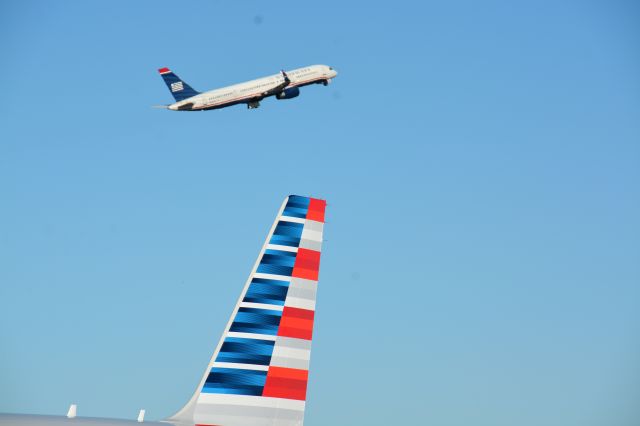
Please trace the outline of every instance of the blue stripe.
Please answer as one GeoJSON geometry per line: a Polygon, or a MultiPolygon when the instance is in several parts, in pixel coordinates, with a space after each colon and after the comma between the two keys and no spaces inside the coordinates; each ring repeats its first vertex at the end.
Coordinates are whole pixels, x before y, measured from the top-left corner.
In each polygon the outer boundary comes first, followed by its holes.
{"type": "Polygon", "coordinates": [[[274,244],[294,247],[298,247],[299,245],[304,225],[300,223],[289,222],[285,221],[279,221],[269,242],[270,244],[274,244]]]}
{"type": "Polygon", "coordinates": [[[257,278],[253,278],[245,296],[243,302],[270,304],[283,306],[288,290],[289,282],[285,281],[257,278]]]}
{"type": "Polygon", "coordinates": [[[270,265],[260,264],[257,270],[258,273],[263,273],[276,275],[287,276],[291,276],[294,267],[281,266],[277,265],[270,265]]]}
{"type": "Polygon", "coordinates": [[[292,266],[295,262],[297,254],[296,252],[283,251],[279,250],[268,249],[264,251],[263,260],[266,263],[274,263],[292,266]]]}
{"type": "Polygon", "coordinates": [[[266,250],[261,260],[261,263],[266,264],[273,264],[280,265],[293,266],[297,253],[293,252],[282,251],[276,250],[266,250]]]}
{"type": "Polygon", "coordinates": [[[297,254],[296,252],[272,249],[266,249],[264,253],[273,256],[279,256],[285,258],[293,258],[293,262],[294,261],[297,254]]]}
{"type": "Polygon", "coordinates": [[[296,258],[296,253],[277,250],[266,250],[262,258],[258,267],[257,272],[288,276],[291,275],[296,258]]]}
{"type": "Polygon", "coordinates": [[[250,395],[261,396],[264,388],[267,372],[263,371],[214,367],[209,374],[202,389],[202,393],[216,393],[227,394],[250,395]]]}
{"type": "Polygon", "coordinates": [[[301,218],[306,218],[308,207],[310,203],[310,199],[307,197],[302,197],[294,195],[290,195],[286,206],[283,213],[284,216],[296,217],[301,218]]]}
{"type": "Polygon", "coordinates": [[[272,335],[276,335],[277,333],[282,313],[282,311],[262,309],[240,307],[230,328],[230,331],[237,332],[245,332],[272,335]]]}
{"type": "Polygon", "coordinates": [[[273,351],[275,342],[268,340],[244,338],[227,337],[224,341],[220,351],[216,359],[217,362],[226,362],[261,365],[269,365],[273,351]]]}

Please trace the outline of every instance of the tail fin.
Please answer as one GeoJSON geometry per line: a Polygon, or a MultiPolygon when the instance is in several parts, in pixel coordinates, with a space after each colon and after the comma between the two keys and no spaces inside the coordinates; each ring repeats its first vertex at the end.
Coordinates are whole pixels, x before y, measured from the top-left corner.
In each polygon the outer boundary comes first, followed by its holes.
{"type": "Polygon", "coordinates": [[[198,92],[191,87],[185,82],[180,79],[177,75],[167,68],[158,69],[164,81],[174,97],[176,101],[180,101],[191,97],[199,94],[201,92],[198,92]]]}
{"type": "Polygon", "coordinates": [[[284,201],[228,323],[196,391],[189,402],[168,420],[200,425],[250,426],[299,426],[303,424],[320,258],[326,201],[318,199],[291,195],[284,201]]]}

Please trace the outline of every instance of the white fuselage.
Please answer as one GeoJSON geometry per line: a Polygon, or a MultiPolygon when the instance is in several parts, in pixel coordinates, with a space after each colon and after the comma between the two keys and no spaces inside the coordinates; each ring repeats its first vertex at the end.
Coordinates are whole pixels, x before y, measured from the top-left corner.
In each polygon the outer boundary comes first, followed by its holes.
{"type": "Polygon", "coordinates": [[[280,88],[284,90],[316,83],[328,84],[338,73],[330,67],[325,65],[314,65],[285,72],[291,82],[282,88],[285,83],[285,78],[283,74],[278,74],[201,93],[168,106],[169,110],[204,110],[224,107],[242,103],[258,102],[267,96],[274,96],[281,92],[280,88]]]}

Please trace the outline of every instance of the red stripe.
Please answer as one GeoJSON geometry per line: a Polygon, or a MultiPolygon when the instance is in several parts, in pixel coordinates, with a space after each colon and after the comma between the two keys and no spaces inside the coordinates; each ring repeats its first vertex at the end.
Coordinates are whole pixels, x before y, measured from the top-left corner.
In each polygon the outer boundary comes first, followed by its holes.
{"type": "Polygon", "coordinates": [[[158,70],[160,74],[170,72],[170,70],[169,69],[165,67],[166,68],[162,68],[158,70]]]}
{"type": "Polygon", "coordinates": [[[316,281],[318,280],[320,261],[320,252],[299,247],[292,273],[292,276],[316,281]]]}
{"type": "Polygon", "coordinates": [[[305,400],[308,377],[308,371],[296,369],[279,367],[270,367],[268,371],[265,384],[262,395],[266,397],[273,397],[300,400],[305,400]]]}
{"type": "Polygon", "coordinates": [[[283,315],[286,315],[295,318],[307,320],[313,320],[315,315],[315,311],[299,308],[285,306],[283,309],[283,315]]]}
{"type": "Polygon", "coordinates": [[[326,201],[318,199],[311,198],[306,219],[313,220],[324,223],[325,211],[326,205],[326,201]]]}
{"type": "Polygon", "coordinates": [[[311,310],[289,307],[285,306],[283,310],[278,331],[278,336],[296,338],[307,340],[312,340],[314,318],[315,312],[311,310]]]}

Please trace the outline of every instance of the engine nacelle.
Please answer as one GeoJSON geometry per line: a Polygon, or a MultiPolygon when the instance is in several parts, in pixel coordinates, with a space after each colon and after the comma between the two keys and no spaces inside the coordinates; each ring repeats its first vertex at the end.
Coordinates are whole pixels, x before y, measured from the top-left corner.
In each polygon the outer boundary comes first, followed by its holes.
{"type": "Polygon", "coordinates": [[[280,100],[287,99],[291,99],[297,97],[300,93],[300,89],[297,87],[293,87],[291,88],[287,88],[281,92],[280,92],[276,94],[276,98],[280,100]]]}

